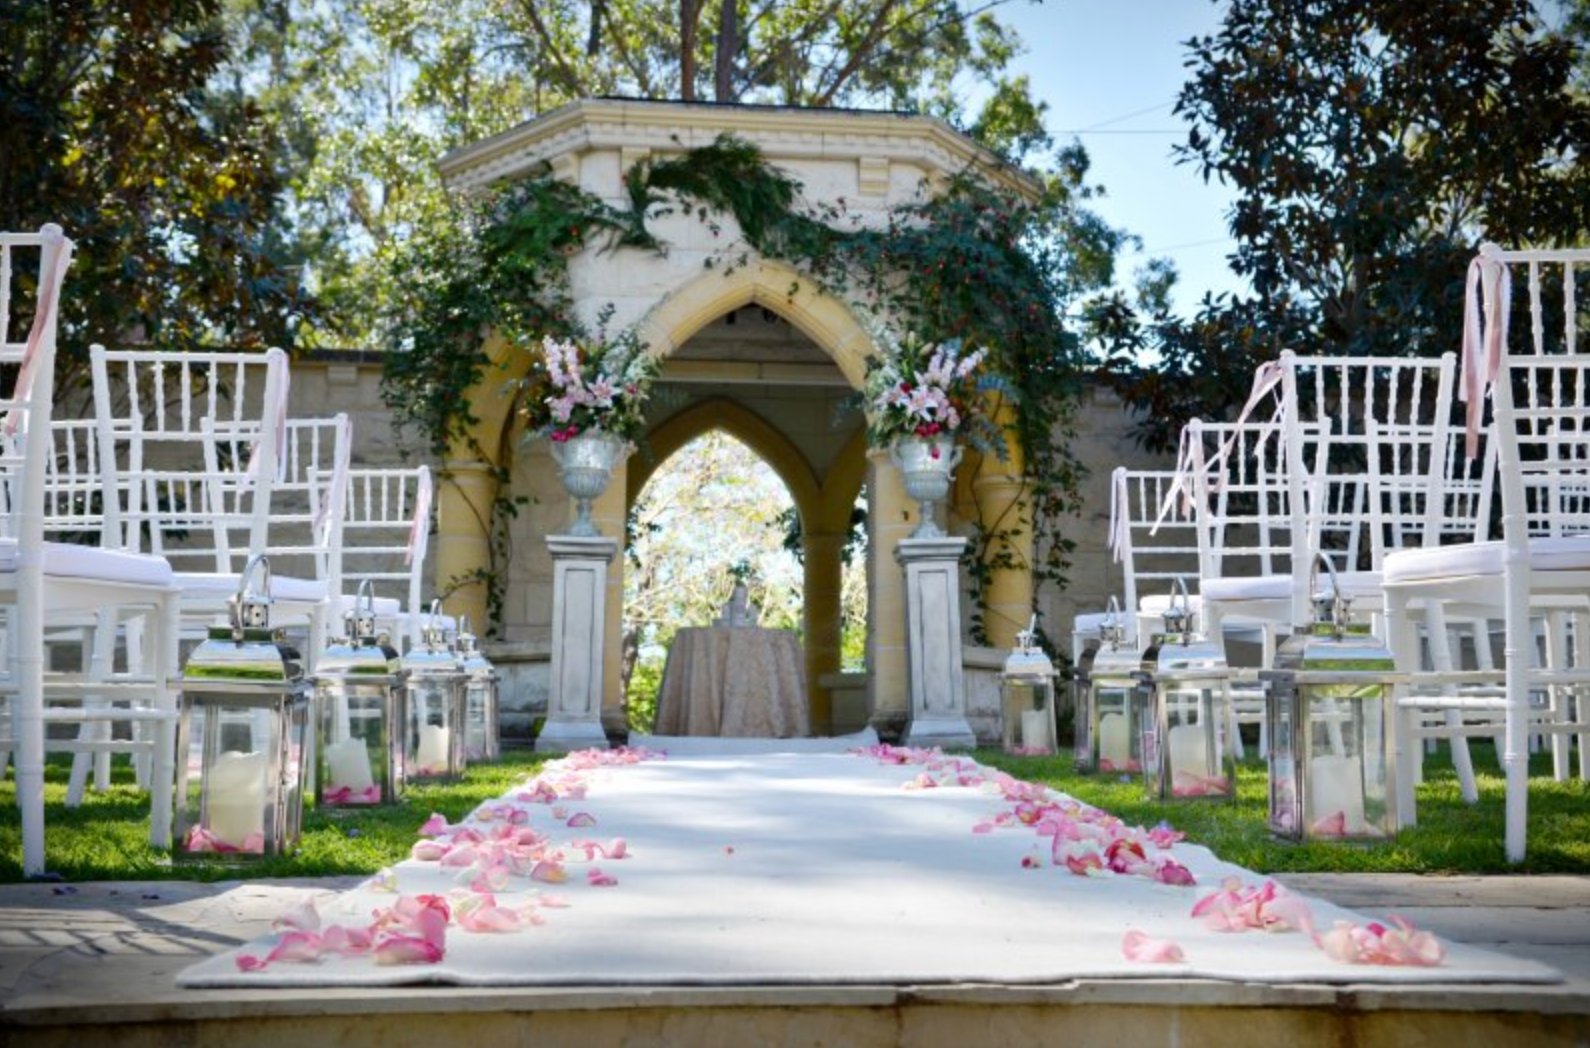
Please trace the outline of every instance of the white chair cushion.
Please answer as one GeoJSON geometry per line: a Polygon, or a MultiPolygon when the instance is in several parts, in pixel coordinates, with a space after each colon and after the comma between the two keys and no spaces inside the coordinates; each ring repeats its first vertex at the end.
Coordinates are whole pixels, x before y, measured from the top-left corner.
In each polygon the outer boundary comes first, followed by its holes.
{"type": "MultiPolygon", "coordinates": [[[[104,582],[161,587],[170,586],[174,578],[170,563],[161,557],[69,543],[45,542],[43,571],[47,577],[73,578],[104,582]]],[[[0,571],[9,572],[16,571],[19,565],[18,544],[14,538],[0,538],[0,571]]]]}
{"type": "MultiPolygon", "coordinates": [[[[240,579],[237,575],[218,573],[190,572],[176,572],[173,582],[190,598],[212,598],[223,601],[238,592],[240,579]]],[[[326,601],[329,587],[322,581],[272,575],[270,596],[276,601],[311,604],[326,601]]]]}
{"type": "MultiPolygon", "coordinates": [[[[1220,602],[1270,600],[1287,600],[1291,597],[1292,577],[1286,574],[1274,574],[1265,576],[1204,579],[1200,581],[1201,596],[1220,602]]],[[[1351,600],[1379,599],[1383,583],[1382,573],[1370,571],[1337,571],[1337,584],[1351,600]]],[[[1323,578],[1318,581],[1321,588],[1327,583],[1323,578]]]]}
{"type": "MultiPolygon", "coordinates": [[[[1503,576],[1505,544],[1499,540],[1398,551],[1387,555],[1384,562],[1386,583],[1390,584],[1442,579],[1503,576]]],[[[1544,572],[1590,570],[1590,534],[1537,538],[1529,541],[1529,562],[1531,570],[1544,572]]]]}

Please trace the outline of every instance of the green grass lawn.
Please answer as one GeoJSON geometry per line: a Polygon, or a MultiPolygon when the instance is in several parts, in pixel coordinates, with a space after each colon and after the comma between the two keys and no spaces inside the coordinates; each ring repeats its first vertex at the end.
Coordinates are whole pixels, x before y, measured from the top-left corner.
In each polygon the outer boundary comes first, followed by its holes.
{"type": "MultiPolygon", "coordinates": [[[[1076,775],[1068,758],[1014,757],[990,750],[976,752],[977,759],[1027,780],[1043,782],[1140,825],[1170,823],[1223,858],[1260,872],[1590,873],[1590,785],[1577,781],[1561,784],[1549,780],[1549,757],[1536,757],[1533,772],[1527,861],[1511,868],[1502,856],[1503,786],[1490,745],[1473,746],[1481,797],[1477,807],[1462,804],[1453,772],[1444,756],[1431,759],[1419,797],[1420,825],[1383,844],[1292,844],[1273,840],[1266,827],[1265,770],[1256,761],[1240,769],[1236,804],[1149,802],[1137,780],[1076,775]]],[[[47,850],[50,871],[70,881],[166,879],[201,880],[367,874],[407,857],[418,828],[433,811],[458,821],[476,806],[531,776],[543,760],[529,751],[509,751],[499,764],[471,766],[461,784],[413,786],[400,805],[373,810],[306,811],[301,848],[289,858],[228,865],[186,862],[177,864],[147,844],[147,801],[131,784],[130,770],[119,764],[111,791],[90,795],[78,810],[64,807],[68,761],[53,758],[47,770],[47,850]]],[[[21,881],[20,826],[11,779],[0,782],[0,883],[21,881]]]]}

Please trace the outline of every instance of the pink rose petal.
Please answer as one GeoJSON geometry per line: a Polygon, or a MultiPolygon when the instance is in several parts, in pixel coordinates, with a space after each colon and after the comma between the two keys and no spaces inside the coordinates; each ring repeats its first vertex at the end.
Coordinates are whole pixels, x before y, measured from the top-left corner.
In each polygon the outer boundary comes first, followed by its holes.
{"type": "Polygon", "coordinates": [[[592,867],[587,871],[587,880],[590,885],[600,887],[609,887],[618,885],[617,878],[602,871],[598,868],[592,867]]]}
{"type": "Polygon", "coordinates": [[[1185,956],[1180,946],[1172,940],[1154,938],[1139,930],[1134,929],[1128,931],[1123,939],[1122,948],[1123,955],[1130,961],[1146,963],[1177,963],[1185,961],[1185,956]]]}
{"type": "Polygon", "coordinates": [[[584,828],[596,825],[596,821],[595,817],[585,812],[580,812],[575,814],[568,818],[566,825],[571,828],[584,828]]]}
{"type": "Polygon", "coordinates": [[[423,938],[410,936],[389,936],[382,939],[372,950],[372,956],[376,963],[383,966],[414,964],[430,964],[439,962],[444,956],[444,948],[423,938]]]}

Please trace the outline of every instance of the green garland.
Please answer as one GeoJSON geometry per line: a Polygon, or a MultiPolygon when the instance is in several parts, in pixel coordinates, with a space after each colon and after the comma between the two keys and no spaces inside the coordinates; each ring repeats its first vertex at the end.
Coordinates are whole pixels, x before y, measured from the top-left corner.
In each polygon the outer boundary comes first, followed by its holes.
{"type": "MultiPolygon", "coordinates": [[[[1037,564],[1020,564],[1018,519],[978,520],[969,569],[977,607],[995,570],[1031,568],[1037,581],[1063,583],[1072,545],[1061,524],[1077,510],[1083,468],[1069,450],[1080,389],[1079,341],[1062,324],[1058,307],[1076,293],[1075,256],[1086,251],[1084,221],[1059,189],[1032,205],[970,176],[957,178],[934,200],[895,209],[882,229],[841,230],[842,206],[811,212],[798,209],[799,183],[767,163],[756,146],[727,135],[675,159],[638,163],[625,176],[630,208],[623,210],[548,176],[514,184],[472,210],[448,236],[416,247],[399,263],[409,295],[392,318],[392,342],[402,351],[387,353],[382,391],[401,423],[419,428],[439,456],[455,439],[468,438],[473,419],[465,393],[483,376],[483,333],[491,331],[524,345],[543,336],[580,337],[568,294],[566,258],[587,246],[665,252],[647,223],[683,207],[711,225],[722,213],[734,216],[748,246],[729,266],[749,261],[751,251],[801,268],[821,291],[854,303],[868,303],[924,336],[988,347],[994,368],[1009,377],[1016,418],[1010,435],[1022,449],[1027,477],[1021,501],[1036,527],[1037,564]]],[[[495,569],[485,572],[494,608],[500,606],[500,581],[495,569]]],[[[973,614],[973,638],[987,642],[987,624],[982,611],[973,614]]]]}

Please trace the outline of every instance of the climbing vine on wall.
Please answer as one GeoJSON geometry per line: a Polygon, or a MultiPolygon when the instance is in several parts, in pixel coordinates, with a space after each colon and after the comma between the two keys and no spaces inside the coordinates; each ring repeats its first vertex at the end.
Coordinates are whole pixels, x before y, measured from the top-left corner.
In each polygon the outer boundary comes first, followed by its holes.
{"type": "MultiPolygon", "coordinates": [[[[525,346],[545,335],[581,337],[568,292],[566,258],[582,249],[667,251],[649,225],[665,214],[686,210],[717,230],[724,214],[734,217],[743,239],[707,263],[729,269],[757,255],[788,262],[825,292],[935,340],[954,338],[988,348],[998,370],[1009,378],[1010,438],[1022,449],[1026,476],[1021,500],[1029,526],[1015,512],[1000,520],[978,520],[970,572],[979,599],[995,569],[1017,568],[1023,527],[1035,526],[1036,580],[1063,583],[1071,546],[1064,527],[1077,507],[1081,467],[1069,449],[1080,386],[1078,340],[1061,322],[1064,305],[1107,281],[1117,235],[1079,207],[1076,179],[1054,176],[1034,203],[967,173],[925,202],[896,208],[881,227],[857,229],[841,202],[815,209],[800,202],[800,183],[766,162],[756,146],[726,134],[713,144],[670,159],[642,161],[626,174],[629,206],[623,210],[548,176],[518,182],[473,205],[446,237],[413,246],[399,264],[409,293],[389,321],[394,352],[386,354],[384,393],[400,420],[419,429],[439,456],[455,441],[473,441],[467,391],[485,375],[483,348],[488,332],[525,346]]],[[[986,643],[988,622],[974,614],[973,635],[986,643]]],[[[494,608],[500,601],[497,575],[487,572],[494,608]]],[[[476,449],[482,460],[499,461],[495,449],[476,449]]]]}

